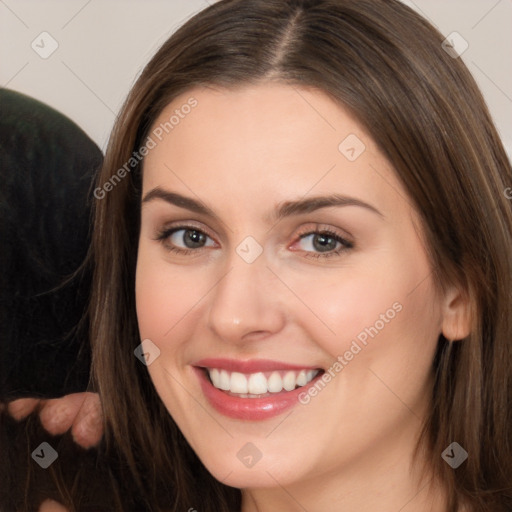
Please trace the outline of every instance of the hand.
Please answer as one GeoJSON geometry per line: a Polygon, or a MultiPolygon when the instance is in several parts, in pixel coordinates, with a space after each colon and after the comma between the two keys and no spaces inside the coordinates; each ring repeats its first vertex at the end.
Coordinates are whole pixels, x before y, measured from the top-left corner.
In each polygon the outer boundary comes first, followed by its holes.
{"type": "Polygon", "coordinates": [[[31,398],[25,398],[14,400],[7,405],[8,413],[18,421],[23,419],[31,413],[39,406],[39,414],[42,425],[52,435],[62,434],[71,428],[75,442],[86,449],[97,445],[103,436],[103,427],[101,403],[99,397],[96,393],[85,392],[72,394],[56,399],[48,399],[44,400],[31,398]]]}
{"type": "Polygon", "coordinates": [[[61,504],[53,500],[48,499],[43,502],[38,510],[38,512],[69,512],[68,509],[61,504]]]}

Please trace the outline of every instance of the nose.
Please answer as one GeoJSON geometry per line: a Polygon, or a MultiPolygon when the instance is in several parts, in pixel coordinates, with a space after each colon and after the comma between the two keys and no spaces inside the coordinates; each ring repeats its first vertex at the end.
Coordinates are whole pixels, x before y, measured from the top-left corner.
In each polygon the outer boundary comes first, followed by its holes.
{"type": "Polygon", "coordinates": [[[210,299],[210,306],[208,320],[208,325],[218,338],[230,343],[242,343],[258,339],[264,339],[282,330],[285,324],[286,318],[284,307],[284,303],[281,299],[276,277],[266,265],[265,259],[261,256],[256,262],[246,263],[235,254],[231,261],[230,270],[218,283],[210,299]]]}

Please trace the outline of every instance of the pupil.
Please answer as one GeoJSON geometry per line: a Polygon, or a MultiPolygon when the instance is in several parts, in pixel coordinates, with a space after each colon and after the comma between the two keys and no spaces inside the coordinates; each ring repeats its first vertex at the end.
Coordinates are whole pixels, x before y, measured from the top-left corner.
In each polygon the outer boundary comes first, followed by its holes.
{"type": "Polygon", "coordinates": [[[322,234],[319,234],[314,236],[313,240],[313,244],[314,248],[320,252],[327,252],[336,249],[336,240],[330,236],[322,234]]]}
{"type": "Polygon", "coordinates": [[[196,248],[204,246],[206,236],[205,234],[195,230],[187,230],[184,234],[184,244],[189,248],[196,248]]]}

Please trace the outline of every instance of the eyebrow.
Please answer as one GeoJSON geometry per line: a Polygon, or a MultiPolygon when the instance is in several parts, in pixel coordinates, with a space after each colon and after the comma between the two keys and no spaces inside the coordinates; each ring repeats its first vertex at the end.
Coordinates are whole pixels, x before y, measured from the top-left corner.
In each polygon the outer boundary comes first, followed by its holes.
{"type": "Polygon", "coordinates": [[[315,196],[310,198],[302,199],[295,201],[287,201],[279,205],[274,215],[277,220],[293,215],[306,214],[323,208],[349,206],[356,206],[364,208],[374,213],[383,218],[385,217],[377,208],[359,199],[353,197],[337,194],[325,196],[315,196]]]}
{"type": "MultiPolygon", "coordinates": [[[[290,216],[310,213],[323,208],[349,206],[356,206],[364,208],[374,213],[383,218],[385,217],[378,209],[368,203],[356,198],[348,196],[336,194],[325,196],[319,196],[291,201],[287,201],[279,204],[271,216],[272,220],[277,221],[290,216]]],[[[203,203],[195,199],[176,193],[165,190],[159,187],[155,187],[146,194],[142,200],[142,204],[156,199],[160,199],[168,203],[202,215],[219,218],[214,212],[203,203]]]]}
{"type": "Polygon", "coordinates": [[[156,199],[160,199],[168,203],[191,211],[203,215],[217,218],[214,212],[200,201],[175,193],[163,189],[159,187],[155,187],[146,194],[142,200],[142,204],[156,199]]]}

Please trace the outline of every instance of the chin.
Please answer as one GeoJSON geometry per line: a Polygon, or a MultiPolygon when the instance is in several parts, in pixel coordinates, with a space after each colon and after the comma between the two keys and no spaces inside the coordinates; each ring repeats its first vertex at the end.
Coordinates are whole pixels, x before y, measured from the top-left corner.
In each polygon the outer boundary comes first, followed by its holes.
{"type": "MultiPolygon", "coordinates": [[[[297,457],[291,458],[283,451],[277,451],[262,447],[261,451],[256,448],[256,444],[262,445],[256,439],[253,444],[251,441],[232,443],[229,448],[223,450],[209,451],[204,457],[201,451],[197,452],[208,471],[219,481],[226,485],[237,488],[266,488],[290,485],[299,480],[305,478],[304,471],[298,471],[301,467],[297,457]],[[236,450],[232,449],[234,445],[242,447],[236,450]]],[[[306,460],[306,454],[299,459],[306,460]]]]}

